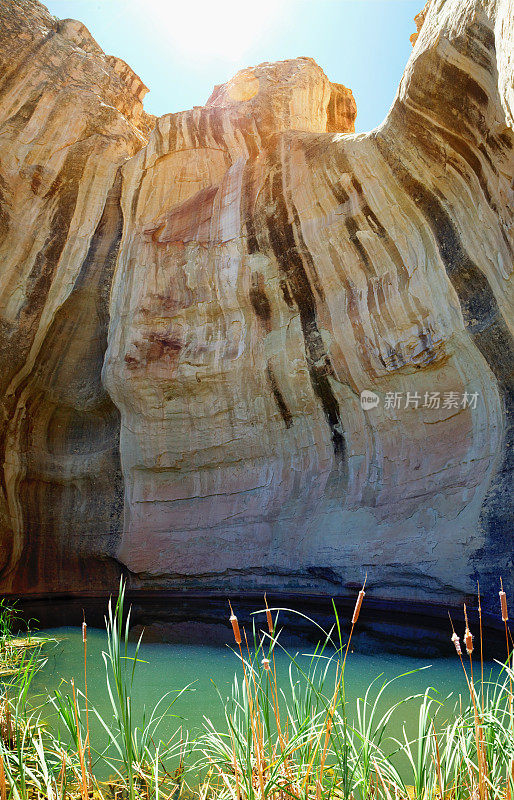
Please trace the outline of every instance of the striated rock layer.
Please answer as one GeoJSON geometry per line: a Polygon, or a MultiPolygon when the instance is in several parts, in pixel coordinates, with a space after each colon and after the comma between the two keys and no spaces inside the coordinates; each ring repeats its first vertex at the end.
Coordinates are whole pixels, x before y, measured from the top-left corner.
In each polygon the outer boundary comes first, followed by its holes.
{"type": "Polygon", "coordinates": [[[84,585],[109,579],[103,568],[104,560],[114,558],[120,529],[123,489],[119,460],[119,414],[100,381],[106,342],[109,291],[121,230],[119,165],[145,145],[153,120],[143,111],[142,99],[147,89],[123,61],[105,56],[84,26],[73,20],[57,21],[37,2],[9,0],[0,4],[0,383],[1,387],[0,442],[0,569],[6,589],[32,590],[84,585]],[[96,576],[96,560],[103,566],[96,576]]]}
{"type": "Polygon", "coordinates": [[[509,0],[430,0],[418,18],[414,48],[389,115],[378,130],[354,135],[355,103],[349,89],[330,82],[313,60],[303,58],[245,69],[213,93],[205,106],[151,120],[141,108],[144,86],[123,62],[104,55],[80,22],[57,22],[33,1],[3,2],[5,71],[0,85],[2,194],[0,300],[4,392],[1,519],[3,589],[28,592],[111,588],[114,574],[124,569],[135,588],[255,589],[341,593],[369,570],[371,589],[377,597],[453,602],[502,576],[512,587],[513,279],[514,4],[509,0]],[[375,392],[379,405],[362,409],[363,390],[375,392]]]}

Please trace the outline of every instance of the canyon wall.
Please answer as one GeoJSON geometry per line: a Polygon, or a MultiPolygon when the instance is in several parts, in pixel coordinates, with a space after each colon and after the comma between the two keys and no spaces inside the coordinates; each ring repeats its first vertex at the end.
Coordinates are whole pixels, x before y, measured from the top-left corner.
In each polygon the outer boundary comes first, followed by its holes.
{"type": "Polygon", "coordinates": [[[85,586],[110,579],[104,568],[114,559],[121,526],[123,491],[119,454],[119,414],[100,381],[106,342],[109,291],[121,230],[119,166],[145,144],[153,120],[143,111],[142,100],[147,88],[123,61],[105,56],[84,26],[74,20],[55,21],[38,2],[7,2],[0,3],[0,381],[1,387],[0,448],[2,465],[0,485],[0,568],[5,589],[26,591],[85,586]]]}
{"type": "Polygon", "coordinates": [[[353,134],[356,108],[350,89],[330,82],[316,62],[305,57],[246,69],[215,90],[204,107],[152,119],[140,105],[145,88],[126,64],[103,53],[80,22],[54,20],[34,1],[0,4],[12,30],[2,31],[4,70],[0,85],[2,202],[0,295],[2,376],[5,383],[2,421],[1,570],[3,590],[30,592],[110,589],[121,570],[135,588],[343,593],[368,571],[370,590],[379,598],[456,602],[475,590],[477,577],[487,591],[501,574],[512,589],[513,257],[514,3],[510,0],[430,0],[418,18],[413,50],[390,112],[381,127],[367,134],[353,134]]]}

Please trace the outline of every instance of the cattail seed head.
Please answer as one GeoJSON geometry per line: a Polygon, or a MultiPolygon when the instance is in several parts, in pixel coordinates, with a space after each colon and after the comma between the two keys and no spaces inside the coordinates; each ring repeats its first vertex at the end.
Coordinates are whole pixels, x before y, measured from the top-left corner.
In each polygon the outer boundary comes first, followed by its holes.
{"type": "Polygon", "coordinates": [[[82,624],[82,639],[83,643],[86,643],[87,641],[87,625],[85,621],[82,624]]]}
{"type": "Polygon", "coordinates": [[[355,606],[352,618],[352,625],[356,623],[358,619],[365,594],[365,590],[360,590],[355,606]]]}
{"type": "Polygon", "coordinates": [[[266,614],[269,633],[273,634],[273,622],[271,612],[268,606],[267,600],[265,594],[266,614]]]}
{"type": "Polygon", "coordinates": [[[464,636],[464,641],[466,649],[467,654],[471,655],[473,651],[473,637],[469,629],[469,625],[468,620],[466,604],[464,604],[465,631],[464,636]]]}
{"type": "Polygon", "coordinates": [[[229,621],[231,622],[233,630],[235,641],[237,645],[241,645],[242,640],[239,627],[238,620],[234,613],[229,602],[231,614],[229,621]]]}
{"type": "Polygon", "coordinates": [[[262,666],[264,670],[269,671],[270,669],[270,663],[269,659],[265,657],[262,661],[262,666]]]}
{"type": "Polygon", "coordinates": [[[268,608],[266,613],[267,619],[268,626],[269,632],[269,633],[273,634],[273,622],[271,612],[268,608]]]}
{"type": "Polygon", "coordinates": [[[506,594],[502,589],[499,593],[500,601],[501,605],[502,621],[507,622],[509,618],[508,617],[508,611],[506,594]]]}
{"type": "Polygon", "coordinates": [[[456,651],[459,656],[462,654],[460,640],[457,634],[454,632],[451,638],[451,640],[454,644],[456,651]]]}

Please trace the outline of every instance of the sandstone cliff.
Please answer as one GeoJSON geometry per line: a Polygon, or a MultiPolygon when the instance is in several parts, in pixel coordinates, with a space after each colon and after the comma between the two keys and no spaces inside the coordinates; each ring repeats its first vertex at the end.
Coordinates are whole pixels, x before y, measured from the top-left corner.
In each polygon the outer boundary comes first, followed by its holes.
{"type": "Polygon", "coordinates": [[[121,231],[118,166],[144,146],[152,120],[143,111],[142,100],[147,88],[122,61],[105,56],[84,26],[74,20],[56,21],[39,3],[29,1],[1,3],[0,48],[0,376],[2,408],[0,419],[2,466],[0,486],[0,567],[7,588],[62,588],[95,580],[95,557],[115,556],[123,491],[118,452],[119,414],[100,382],[106,339],[109,289],[121,231]]]}
{"type": "Polygon", "coordinates": [[[430,0],[419,19],[413,52],[387,120],[371,134],[353,134],[356,109],[350,90],[329,80],[310,58],[248,68],[214,91],[204,107],[151,120],[142,110],[143,85],[124,63],[105,55],[79,22],[56,22],[34,1],[3,1],[2,57],[6,64],[0,86],[2,222],[1,298],[3,407],[1,525],[3,587],[9,590],[44,591],[106,587],[120,568],[129,574],[134,587],[280,588],[292,591],[342,592],[368,568],[376,596],[452,601],[512,570],[513,258],[514,4],[509,0],[430,0]],[[359,397],[365,389],[378,395],[378,405],[365,411],[359,397]]]}

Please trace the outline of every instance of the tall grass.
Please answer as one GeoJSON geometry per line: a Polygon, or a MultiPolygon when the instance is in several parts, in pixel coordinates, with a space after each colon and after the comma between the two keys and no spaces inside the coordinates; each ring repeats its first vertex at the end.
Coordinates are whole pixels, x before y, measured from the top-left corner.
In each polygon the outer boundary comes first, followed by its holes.
{"type": "MultiPolygon", "coordinates": [[[[269,800],[339,798],[346,800],[511,800],[514,796],[514,739],[512,687],[514,676],[509,645],[508,617],[505,592],[500,592],[502,618],[505,623],[508,651],[505,663],[498,661],[500,676],[484,678],[481,610],[479,597],[480,631],[480,657],[477,680],[473,670],[473,639],[465,612],[464,642],[470,665],[465,664],[458,635],[452,637],[457,653],[456,669],[463,669],[469,692],[467,703],[460,697],[451,714],[430,686],[420,695],[406,696],[389,707],[384,700],[392,681],[375,680],[361,697],[351,697],[346,688],[345,670],[351,639],[364,596],[364,586],[357,600],[348,639],[344,641],[341,622],[334,606],[335,622],[306,662],[282,647],[275,614],[283,609],[265,609],[267,629],[258,630],[254,624],[251,649],[232,609],[231,616],[241,674],[234,680],[231,702],[225,705],[225,726],[223,730],[206,719],[205,732],[196,748],[201,752],[199,763],[208,773],[200,792],[219,800],[269,800]],[[400,737],[392,734],[398,729],[397,712],[404,703],[417,704],[417,732],[409,735],[404,726],[400,737]],[[288,675],[277,676],[274,653],[280,649],[289,657],[288,675]]],[[[410,673],[394,678],[399,682],[410,673]]]]}
{"type": "Polygon", "coordinates": [[[148,794],[148,788],[155,780],[155,771],[159,763],[169,763],[176,755],[182,760],[188,742],[179,739],[178,732],[167,741],[160,741],[156,748],[154,740],[163,720],[170,717],[170,710],[176,701],[189,687],[166,692],[148,713],[145,705],[140,719],[135,718],[133,701],[134,681],[142,637],[141,633],[133,655],[129,655],[130,610],[124,615],[125,588],[122,581],[114,610],[110,600],[106,619],[107,639],[107,651],[103,653],[106,670],[107,689],[111,705],[113,724],[108,724],[95,709],[95,714],[107,734],[109,743],[118,756],[117,760],[106,756],[106,761],[120,778],[130,800],[148,794]]]}
{"type": "MultiPolygon", "coordinates": [[[[70,800],[95,798],[110,800],[173,800],[193,796],[203,800],[454,800],[514,800],[513,666],[506,594],[500,591],[500,611],[505,624],[507,655],[493,676],[484,673],[480,596],[478,660],[466,612],[463,640],[453,631],[457,667],[465,677],[469,698],[459,699],[452,712],[432,688],[414,696],[395,690],[400,700],[392,704],[387,700],[394,681],[398,687],[409,672],[388,682],[380,676],[358,697],[345,677],[353,634],[365,595],[364,586],[358,596],[348,635],[334,605],[334,626],[327,632],[316,623],[320,641],[308,656],[291,653],[281,642],[280,614],[285,610],[265,607],[253,617],[252,629],[245,632],[230,607],[237,670],[233,681],[230,701],[223,701],[224,725],[205,719],[204,733],[189,743],[172,706],[187,688],[165,692],[158,703],[137,713],[134,698],[139,689],[136,678],[141,658],[141,638],[133,645],[129,640],[131,614],[125,603],[125,586],[121,581],[116,601],[109,601],[106,619],[105,688],[111,711],[103,716],[87,696],[87,626],[83,626],[84,660],[83,691],[76,686],[74,678],[50,697],[37,697],[32,689],[34,676],[46,665],[41,647],[19,648],[15,671],[0,684],[0,800],[70,800]],[[415,732],[401,727],[398,716],[405,703],[416,705],[417,723],[415,732]],[[97,721],[104,741],[91,741],[90,717],[97,721]],[[51,728],[45,723],[50,707],[58,720],[51,728]],[[194,773],[197,777],[191,791],[184,780],[194,773]],[[107,782],[96,777],[107,770],[111,776],[107,782]]],[[[0,641],[14,641],[15,617],[5,604],[0,605],[0,641]]]]}
{"type": "Polygon", "coordinates": [[[38,650],[45,640],[31,634],[29,623],[25,623],[22,616],[15,605],[9,605],[4,598],[0,598],[0,679],[4,676],[13,674],[24,659],[25,650],[30,649],[38,650]],[[21,629],[25,629],[23,635],[19,633],[21,629]]]}
{"type": "Polygon", "coordinates": [[[3,711],[0,721],[8,719],[0,728],[0,800],[30,800],[37,798],[89,800],[91,796],[135,800],[170,798],[181,785],[183,776],[183,756],[188,746],[187,737],[183,741],[180,728],[169,739],[159,739],[159,727],[171,717],[170,709],[178,698],[189,687],[165,693],[158,703],[138,716],[134,710],[135,679],[141,640],[133,647],[129,644],[130,612],[124,611],[125,587],[122,581],[116,603],[109,602],[106,620],[107,648],[103,653],[107,691],[112,713],[108,717],[89,704],[86,693],[76,688],[74,677],[70,680],[68,692],[59,689],[50,697],[29,702],[30,686],[37,671],[43,667],[46,661],[36,649],[23,656],[14,676],[3,685],[0,700],[3,711]],[[107,743],[97,750],[90,740],[89,711],[95,716],[104,732],[107,743]],[[108,768],[112,777],[103,784],[95,777],[94,768],[100,766],[103,773],[108,768]],[[56,712],[57,720],[52,730],[44,723],[50,707],[56,712]]]}

